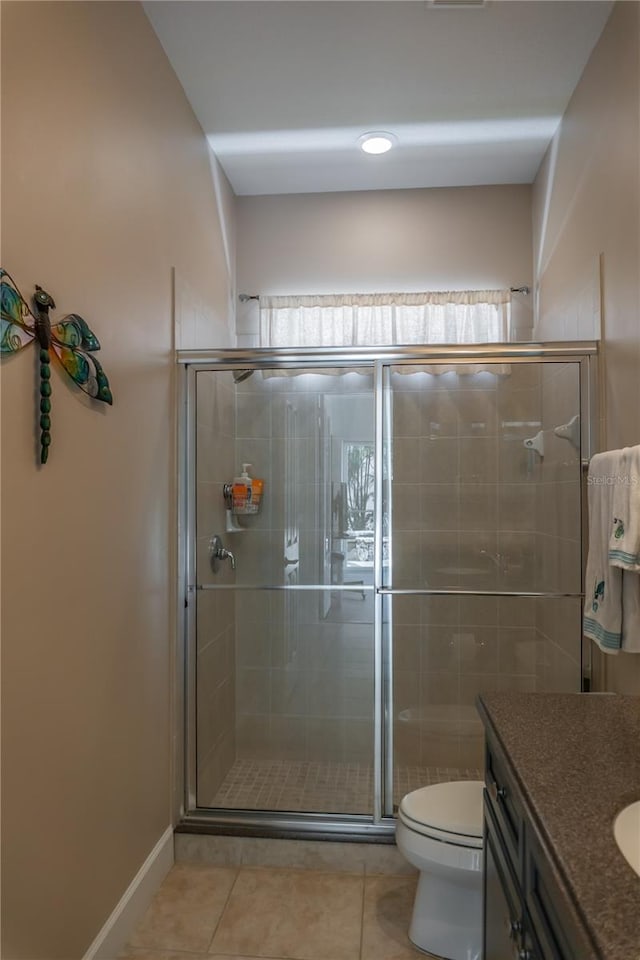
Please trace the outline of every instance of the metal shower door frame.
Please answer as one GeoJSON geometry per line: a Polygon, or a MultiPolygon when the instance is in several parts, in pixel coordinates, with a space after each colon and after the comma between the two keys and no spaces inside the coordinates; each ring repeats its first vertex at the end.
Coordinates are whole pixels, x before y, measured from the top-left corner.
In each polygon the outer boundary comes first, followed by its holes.
{"type": "MultiPolygon", "coordinates": [[[[396,589],[384,582],[383,513],[385,498],[390,506],[391,471],[384,461],[388,454],[387,438],[391,429],[390,396],[384,373],[393,365],[568,362],[579,363],[579,376],[583,467],[597,448],[599,415],[597,400],[598,347],[596,342],[570,342],[547,344],[521,343],[436,347],[361,348],[350,350],[332,348],[271,350],[266,348],[177,351],[180,372],[178,400],[178,613],[176,659],[175,732],[183,716],[182,736],[176,736],[175,762],[178,786],[180,828],[188,831],[277,836],[373,840],[391,838],[395,828],[393,813],[393,657],[391,633],[383,628],[384,599],[395,595],[460,596],[582,597],[584,590],[584,554],[580,594],[543,594],[536,592],[396,589]],[[372,367],[374,374],[375,435],[374,623],[374,792],[372,816],[201,808],[197,806],[195,630],[196,624],[195,476],[196,453],[195,404],[196,372],[247,369],[312,369],[334,367],[372,367]]],[[[302,589],[337,589],[329,584],[305,584],[302,589]]],[[[392,563],[391,524],[389,520],[389,556],[392,563]]],[[[256,589],[296,589],[276,586],[256,589]]],[[[585,510],[583,486],[581,510],[585,510]]]]}

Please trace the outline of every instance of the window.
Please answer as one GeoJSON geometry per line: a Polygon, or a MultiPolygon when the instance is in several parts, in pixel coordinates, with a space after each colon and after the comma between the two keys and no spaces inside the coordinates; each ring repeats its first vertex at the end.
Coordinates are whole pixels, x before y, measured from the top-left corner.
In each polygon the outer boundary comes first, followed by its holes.
{"type": "Polygon", "coordinates": [[[398,294],[344,295],[282,297],[262,297],[260,303],[260,345],[272,347],[305,346],[361,346],[427,344],[457,344],[503,342],[509,341],[510,304],[511,295],[509,290],[485,290],[398,294]]]}
{"type": "Polygon", "coordinates": [[[346,486],[346,520],[348,532],[353,533],[373,531],[374,521],[374,442],[350,442],[344,442],[343,453],[343,473],[346,486]]]}

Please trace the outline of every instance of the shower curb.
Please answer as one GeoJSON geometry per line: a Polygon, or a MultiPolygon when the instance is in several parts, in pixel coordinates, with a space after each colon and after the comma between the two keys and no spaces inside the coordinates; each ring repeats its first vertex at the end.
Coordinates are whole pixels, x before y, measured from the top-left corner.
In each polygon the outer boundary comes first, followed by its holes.
{"type": "Polygon", "coordinates": [[[368,875],[413,876],[417,871],[405,861],[393,842],[377,843],[359,843],[330,840],[305,840],[195,834],[175,831],[174,840],[175,862],[205,863],[212,865],[238,867],[264,867],[309,870],[319,872],[342,872],[368,875]]]}

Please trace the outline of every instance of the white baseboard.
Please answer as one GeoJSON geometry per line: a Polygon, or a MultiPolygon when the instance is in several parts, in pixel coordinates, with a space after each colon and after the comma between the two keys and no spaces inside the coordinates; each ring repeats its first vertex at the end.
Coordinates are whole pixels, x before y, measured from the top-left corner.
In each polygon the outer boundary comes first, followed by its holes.
{"type": "Polygon", "coordinates": [[[170,825],[165,831],[148,856],[110,916],[84,956],[83,960],[114,960],[121,954],[135,927],[146,911],[155,893],[173,864],[174,860],[173,829],[170,825]]]}

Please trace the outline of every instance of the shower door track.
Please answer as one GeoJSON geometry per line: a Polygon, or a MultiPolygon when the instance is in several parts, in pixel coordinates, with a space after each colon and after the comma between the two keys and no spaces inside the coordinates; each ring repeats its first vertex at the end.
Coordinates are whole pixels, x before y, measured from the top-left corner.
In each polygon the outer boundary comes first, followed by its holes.
{"type": "Polygon", "coordinates": [[[396,588],[383,583],[383,554],[384,438],[385,422],[383,372],[390,364],[401,365],[453,362],[460,365],[488,362],[528,363],[553,360],[579,364],[583,404],[588,413],[582,438],[587,460],[597,448],[595,407],[598,345],[594,342],[565,342],[549,344],[525,343],[455,346],[379,348],[326,348],[179,350],[176,359],[182,370],[179,384],[178,499],[179,546],[178,577],[177,712],[185,715],[182,735],[177,738],[176,768],[183,771],[181,797],[177,795],[175,806],[178,832],[228,835],[393,842],[395,827],[393,800],[392,650],[383,638],[382,605],[386,596],[439,596],[553,599],[584,599],[584,571],[580,592],[561,592],[396,588]],[[363,589],[374,596],[374,799],[372,815],[270,811],[197,806],[196,791],[195,724],[195,671],[188,640],[195,630],[194,593],[207,590],[300,591],[304,590],[362,592],[363,588],[336,584],[256,585],[217,585],[196,583],[194,524],[195,433],[190,411],[194,409],[195,371],[225,371],[243,369],[291,369],[305,367],[310,372],[321,367],[355,365],[373,368],[375,379],[375,488],[374,585],[363,589]]]}
{"type": "Polygon", "coordinates": [[[565,362],[580,362],[583,358],[598,355],[598,346],[596,341],[567,341],[550,343],[492,343],[484,344],[382,347],[249,348],[183,349],[175,352],[178,365],[196,367],[203,370],[226,370],[244,367],[267,368],[333,365],[381,364],[386,365],[408,362],[439,364],[446,362],[464,363],[532,361],[550,359],[565,362]]]}
{"type": "Polygon", "coordinates": [[[227,585],[196,584],[188,587],[188,593],[200,591],[250,591],[254,592],[291,591],[315,591],[369,593],[375,595],[440,596],[487,597],[554,599],[584,599],[584,592],[559,592],[480,590],[401,588],[383,587],[373,588],[366,585],[360,586],[313,584],[309,583],[292,585],[255,585],[251,584],[227,585]]]}

